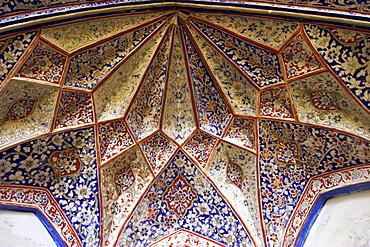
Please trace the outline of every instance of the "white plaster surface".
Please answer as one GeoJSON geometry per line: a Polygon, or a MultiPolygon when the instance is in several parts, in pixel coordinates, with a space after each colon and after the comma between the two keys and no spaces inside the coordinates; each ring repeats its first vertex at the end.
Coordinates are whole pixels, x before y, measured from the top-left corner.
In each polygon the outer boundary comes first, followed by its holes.
{"type": "Polygon", "coordinates": [[[364,191],[332,198],[327,200],[318,217],[314,223],[310,231],[304,246],[309,247],[353,247],[370,246],[370,191],[364,191]]]}
{"type": "Polygon", "coordinates": [[[0,210],[0,247],[55,247],[57,246],[45,227],[33,212],[22,212],[6,210],[0,210]]]}

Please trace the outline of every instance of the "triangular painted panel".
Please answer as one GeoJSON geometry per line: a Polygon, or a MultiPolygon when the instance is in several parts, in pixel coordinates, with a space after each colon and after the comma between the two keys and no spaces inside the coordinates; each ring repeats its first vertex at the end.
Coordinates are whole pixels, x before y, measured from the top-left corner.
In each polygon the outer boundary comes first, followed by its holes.
{"type": "Polygon", "coordinates": [[[68,52],[72,52],[88,45],[135,27],[153,20],[163,15],[160,11],[159,13],[155,13],[131,15],[121,16],[102,19],[91,20],[82,22],[45,29],[42,32],[42,36],[68,52]]]}
{"type": "Polygon", "coordinates": [[[207,42],[196,32],[192,26],[188,25],[189,28],[197,43],[206,59],[209,66],[216,77],[218,82],[221,87],[231,106],[233,110],[236,114],[255,116],[258,99],[258,93],[255,87],[244,77],[240,73],[235,67],[230,63],[214,48],[207,42]]]}
{"type": "Polygon", "coordinates": [[[180,229],[185,229],[227,246],[241,246],[245,245],[250,246],[254,244],[236,215],[213,185],[206,179],[202,173],[190,160],[182,151],[178,151],[174,158],[170,163],[158,177],[148,190],[129,221],[123,230],[117,243],[117,246],[146,246],[180,229]],[[196,197],[187,197],[188,193],[184,191],[189,191],[196,194],[196,197]],[[177,212],[185,212],[182,214],[177,214],[177,212]]]}
{"type": "Polygon", "coordinates": [[[194,13],[193,16],[201,18],[207,21],[227,29],[244,37],[252,40],[262,44],[276,49],[280,49],[287,39],[289,39],[294,32],[298,30],[299,25],[296,23],[286,22],[278,20],[249,17],[237,15],[227,15],[204,13],[194,13]]]}
{"type": "Polygon", "coordinates": [[[225,101],[221,95],[216,85],[216,83],[211,76],[202,59],[196,49],[189,35],[186,31],[183,31],[184,40],[186,48],[190,72],[194,90],[197,111],[200,128],[216,136],[221,136],[225,128],[227,123],[231,117],[231,112],[225,101]]]}
{"type": "Polygon", "coordinates": [[[113,119],[123,117],[129,107],[130,103],[133,98],[149,64],[166,30],[167,26],[166,24],[138,50],[112,75],[94,92],[94,99],[98,121],[113,119]]]}
{"type": "Polygon", "coordinates": [[[154,58],[148,72],[130,109],[126,119],[135,137],[138,141],[155,132],[160,126],[161,111],[163,106],[163,101],[165,85],[167,79],[168,61],[171,46],[172,28],[170,28],[165,36],[162,44],[154,58]]]}
{"type": "Polygon", "coordinates": [[[103,213],[102,219],[103,223],[103,246],[113,246],[119,235],[122,226],[134,209],[141,196],[145,191],[153,177],[147,164],[139,149],[135,147],[128,151],[113,160],[106,165],[100,168],[101,176],[102,205],[103,213]]]}
{"type": "Polygon", "coordinates": [[[183,46],[181,42],[181,35],[177,27],[175,31],[169,75],[166,95],[166,99],[163,116],[163,130],[179,144],[182,144],[191,133],[192,133],[196,126],[194,115],[191,93],[189,86],[189,80],[186,66],[184,62],[185,56],[184,58],[183,46]]]}
{"type": "Polygon", "coordinates": [[[177,145],[162,133],[158,132],[144,140],[144,141],[139,144],[150,165],[153,171],[154,175],[156,175],[163,169],[174,153],[176,151],[177,145]]]}
{"type": "Polygon", "coordinates": [[[91,90],[131,52],[137,47],[165,21],[163,19],[152,24],[137,30],[133,31],[122,36],[92,48],[86,51],[79,53],[71,58],[69,64],[68,73],[64,83],[65,86],[69,86],[91,90]]]}
{"type": "Polygon", "coordinates": [[[220,49],[255,83],[260,87],[262,87],[278,83],[285,81],[284,80],[277,54],[248,43],[223,31],[206,24],[193,20],[192,23],[220,49]]]}

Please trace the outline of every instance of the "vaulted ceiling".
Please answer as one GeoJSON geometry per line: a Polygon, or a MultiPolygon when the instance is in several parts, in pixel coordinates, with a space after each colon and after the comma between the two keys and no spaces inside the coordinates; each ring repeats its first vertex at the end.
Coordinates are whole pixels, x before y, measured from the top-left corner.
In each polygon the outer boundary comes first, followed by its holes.
{"type": "Polygon", "coordinates": [[[0,5],[4,15],[0,22],[0,94],[0,205],[21,210],[35,209],[42,214],[60,246],[252,246],[293,246],[317,200],[322,193],[348,186],[370,182],[370,160],[370,33],[367,29],[368,7],[365,3],[340,4],[335,1],[316,9],[319,3],[288,5],[257,2],[211,2],[193,3],[129,2],[128,6],[109,2],[89,2],[64,6],[58,2],[31,2],[39,9],[33,10],[30,4],[10,1],[0,5]]]}

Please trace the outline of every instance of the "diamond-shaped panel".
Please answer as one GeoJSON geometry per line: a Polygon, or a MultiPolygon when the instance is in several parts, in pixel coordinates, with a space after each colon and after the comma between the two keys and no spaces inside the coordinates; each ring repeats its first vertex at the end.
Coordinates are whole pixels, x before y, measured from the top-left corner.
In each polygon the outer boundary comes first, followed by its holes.
{"type": "Polygon", "coordinates": [[[288,79],[292,79],[300,76],[305,75],[305,76],[324,68],[320,61],[316,58],[314,53],[306,42],[302,35],[303,34],[299,34],[293,38],[290,42],[286,44],[281,53],[282,55],[283,61],[288,79]]]}
{"type": "Polygon", "coordinates": [[[255,131],[255,120],[251,119],[236,117],[238,118],[234,118],[227,130],[224,138],[223,139],[240,146],[252,149],[255,149],[256,136],[255,131]]]}
{"type": "Polygon", "coordinates": [[[62,78],[62,74],[65,68],[67,57],[58,51],[54,49],[48,45],[42,42],[38,42],[34,50],[30,53],[28,57],[22,66],[14,76],[23,77],[45,81],[53,83],[60,84],[62,78]]]}
{"type": "Polygon", "coordinates": [[[155,175],[157,175],[169,160],[175,151],[177,147],[175,143],[173,142],[160,132],[159,132],[140,143],[140,147],[141,147],[149,163],[150,164],[155,175]]]}
{"type": "Polygon", "coordinates": [[[119,121],[114,121],[103,123],[98,125],[99,142],[101,159],[102,163],[106,162],[106,161],[120,153],[126,150],[130,147],[135,144],[135,143],[128,130],[128,128],[123,120],[117,120],[119,121]]]}
{"type": "Polygon", "coordinates": [[[198,130],[194,135],[183,147],[183,149],[193,157],[200,164],[202,168],[205,168],[212,152],[214,147],[215,147],[217,140],[218,139],[210,135],[205,132],[201,131],[198,130]]]}
{"type": "Polygon", "coordinates": [[[58,105],[57,116],[55,124],[55,128],[61,128],[89,123],[93,123],[93,109],[91,97],[91,93],[77,91],[63,90],[62,93],[61,99],[58,105]]]}

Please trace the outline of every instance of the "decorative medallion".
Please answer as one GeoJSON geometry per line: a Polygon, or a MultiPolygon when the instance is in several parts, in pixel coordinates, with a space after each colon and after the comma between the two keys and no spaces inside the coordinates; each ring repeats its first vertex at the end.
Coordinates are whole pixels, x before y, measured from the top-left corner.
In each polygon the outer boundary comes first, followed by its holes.
{"type": "Polygon", "coordinates": [[[78,172],[82,169],[82,165],[81,161],[78,156],[78,152],[74,149],[70,149],[70,150],[57,151],[50,156],[50,162],[53,166],[56,178],[57,177],[65,176],[67,175],[71,175],[78,172]]]}
{"type": "Polygon", "coordinates": [[[135,177],[129,165],[128,165],[116,172],[115,177],[115,183],[117,191],[119,196],[133,185],[135,181],[135,177]]]}
{"type": "Polygon", "coordinates": [[[333,97],[327,92],[324,92],[321,91],[317,92],[311,92],[310,94],[313,105],[317,108],[323,110],[340,110],[340,109],[337,105],[333,97]]]}
{"type": "Polygon", "coordinates": [[[197,195],[193,189],[188,183],[182,176],[178,176],[173,182],[167,189],[163,195],[163,199],[167,202],[167,206],[180,217],[182,217],[186,214],[187,210],[191,207],[194,201],[197,197],[197,195]]]}
{"type": "Polygon", "coordinates": [[[28,99],[21,99],[17,101],[10,106],[6,115],[3,121],[19,120],[22,119],[26,118],[31,115],[32,112],[37,101],[36,100],[28,99]]]}
{"type": "Polygon", "coordinates": [[[236,163],[230,160],[229,160],[226,171],[226,174],[230,181],[235,184],[235,185],[241,189],[242,187],[243,175],[243,171],[241,167],[236,163]]]}

